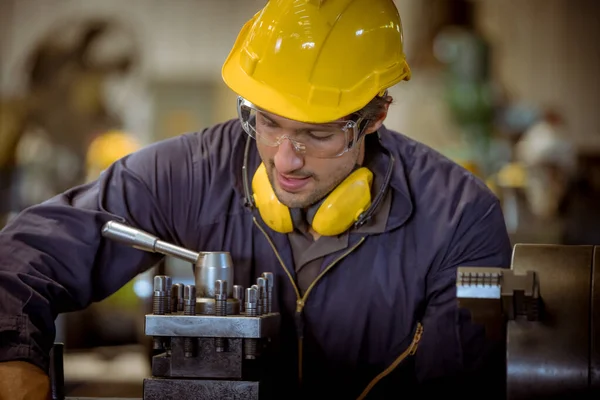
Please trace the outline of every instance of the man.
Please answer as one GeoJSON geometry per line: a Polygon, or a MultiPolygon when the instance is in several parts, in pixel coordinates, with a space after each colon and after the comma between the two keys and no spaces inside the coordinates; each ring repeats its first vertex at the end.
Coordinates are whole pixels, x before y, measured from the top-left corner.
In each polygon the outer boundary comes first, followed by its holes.
{"type": "Polygon", "coordinates": [[[339,399],[378,398],[419,389],[466,390],[480,381],[463,382],[481,367],[487,347],[483,333],[464,319],[456,305],[455,280],[457,265],[508,266],[511,251],[498,201],[479,180],[432,150],[382,126],[391,100],[385,89],[411,76],[403,54],[400,18],[392,0],[271,1],[244,26],[223,68],[223,79],[238,96],[239,118],[194,134],[188,134],[147,147],[111,165],[99,179],[27,210],[0,234],[0,361],[0,391],[23,391],[44,386],[43,374],[53,337],[53,320],[58,312],[81,308],[110,294],[157,261],[156,256],[100,238],[102,224],[116,219],[188,248],[208,251],[229,250],[235,266],[235,283],[247,287],[263,272],[272,271],[276,276],[275,309],[282,314],[280,364],[276,365],[283,398],[316,398],[330,393],[339,399]]]}

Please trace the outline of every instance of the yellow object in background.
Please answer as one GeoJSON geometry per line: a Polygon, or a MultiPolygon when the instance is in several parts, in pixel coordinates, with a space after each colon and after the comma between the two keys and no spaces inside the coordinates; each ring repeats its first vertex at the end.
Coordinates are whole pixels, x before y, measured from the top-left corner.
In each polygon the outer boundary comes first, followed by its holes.
{"type": "MultiPolygon", "coordinates": [[[[87,178],[88,182],[97,179],[101,172],[120,159],[140,149],[142,146],[132,135],[126,132],[117,130],[113,130],[102,134],[95,138],[88,148],[86,158],[87,178]]],[[[105,307],[119,307],[131,309],[137,309],[138,305],[138,299],[133,289],[134,280],[132,280],[100,304],[105,307]]]]}
{"type": "Polygon", "coordinates": [[[457,163],[471,173],[481,179],[483,179],[483,177],[480,169],[478,165],[474,161],[466,160],[461,160],[463,161],[458,161],[457,163]]]}
{"type": "Polygon", "coordinates": [[[123,131],[113,130],[100,135],[93,140],[88,149],[86,157],[87,178],[88,181],[96,179],[102,171],[118,160],[140,149],[142,146],[132,135],[123,131]]]}
{"type": "Polygon", "coordinates": [[[502,187],[519,188],[525,187],[526,183],[526,171],[525,166],[521,163],[517,162],[513,162],[504,166],[497,174],[496,180],[498,185],[502,187]]]}

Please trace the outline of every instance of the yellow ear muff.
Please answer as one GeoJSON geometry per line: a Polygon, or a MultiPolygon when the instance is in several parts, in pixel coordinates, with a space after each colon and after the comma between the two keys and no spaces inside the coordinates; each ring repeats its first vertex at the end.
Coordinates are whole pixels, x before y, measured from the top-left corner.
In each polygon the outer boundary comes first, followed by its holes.
{"type": "Polygon", "coordinates": [[[373,175],[371,171],[365,167],[361,167],[352,173],[331,192],[321,205],[316,213],[312,222],[312,227],[314,231],[323,236],[332,236],[337,235],[347,230],[359,219],[360,215],[368,209],[371,204],[371,194],[370,192],[373,175]]]}
{"type": "Polygon", "coordinates": [[[286,206],[279,202],[269,181],[265,166],[262,162],[254,175],[252,182],[253,197],[255,204],[258,209],[262,219],[272,229],[281,233],[288,233],[293,231],[293,222],[289,210],[286,206]]]}
{"type": "MultiPolygon", "coordinates": [[[[333,236],[338,235],[350,228],[359,218],[371,205],[371,196],[370,192],[373,176],[372,171],[362,166],[351,174],[331,192],[319,207],[315,214],[312,223],[313,230],[323,236],[333,236]]],[[[288,207],[279,202],[269,181],[265,166],[261,163],[254,175],[252,182],[253,197],[262,219],[272,229],[281,233],[288,233],[293,231],[293,223],[288,207]]]]}

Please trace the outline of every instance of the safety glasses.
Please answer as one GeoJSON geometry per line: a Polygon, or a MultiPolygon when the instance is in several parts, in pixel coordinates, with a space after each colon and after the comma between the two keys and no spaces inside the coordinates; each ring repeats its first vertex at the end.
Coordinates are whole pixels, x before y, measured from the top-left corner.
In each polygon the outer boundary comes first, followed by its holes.
{"type": "Polygon", "coordinates": [[[334,158],[342,155],[354,147],[361,139],[364,128],[368,125],[364,119],[336,121],[322,124],[306,124],[300,129],[285,128],[280,126],[287,121],[294,122],[267,112],[260,109],[242,97],[238,97],[237,105],[238,115],[243,128],[247,134],[256,140],[268,146],[277,147],[285,140],[290,141],[296,152],[307,156],[321,158],[334,158]]]}

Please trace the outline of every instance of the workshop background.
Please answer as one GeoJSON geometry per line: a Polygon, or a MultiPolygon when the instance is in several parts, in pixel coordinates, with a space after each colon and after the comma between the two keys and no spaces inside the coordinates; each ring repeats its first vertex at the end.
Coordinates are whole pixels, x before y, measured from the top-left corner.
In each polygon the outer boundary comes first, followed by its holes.
{"type": "MultiPolygon", "coordinates": [[[[598,46],[600,1],[588,0],[396,0],[403,20],[407,56],[414,78],[389,90],[395,100],[385,125],[429,145],[477,174],[500,197],[513,243],[600,244],[600,50],[598,46]]],[[[236,117],[235,96],[222,82],[219,71],[243,23],[265,4],[265,0],[0,0],[0,226],[21,210],[70,187],[94,179],[109,163],[149,143],[236,117]]],[[[141,380],[149,374],[149,344],[142,334],[144,313],[150,309],[151,275],[166,270],[180,281],[193,280],[189,266],[170,259],[138,277],[108,299],[81,312],[64,315],[57,320],[57,340],[65,342],[65,375],[69,396],[141,396],[141,380]]]]}

